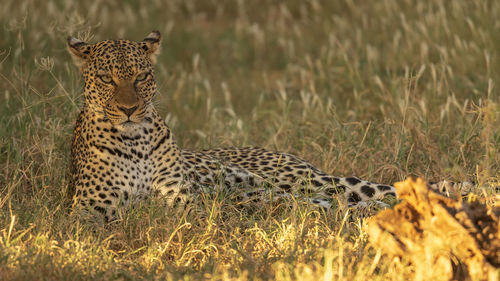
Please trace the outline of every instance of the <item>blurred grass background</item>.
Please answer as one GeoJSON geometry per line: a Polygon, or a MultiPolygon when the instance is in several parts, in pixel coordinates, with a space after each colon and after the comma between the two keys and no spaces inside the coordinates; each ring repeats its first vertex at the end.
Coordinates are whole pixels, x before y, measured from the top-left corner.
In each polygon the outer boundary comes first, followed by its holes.
{"type": "MultiPolygon", "coordinates": [[[[156,104],[183,148],[198,149],[220,146],[256,145],[294,153],[335,175],[354,175],[378,182],[392,183],[408,176],[421,176],[431,180],[476,180],[481,184],[498,183],[500,136],[499,60],[500,2],[481,0],[400,0],[366,1],[345,0],[163,1],[124,1],[2,0],[0,19],[0,279],[120,279],[227,279],[252,280],[385,279],[404,280],[412,272],[409,264],[384,260],[368,243],[360,221],[343,220],[346,209],[326,216],[299,204],[284,209],[265,206],[254,213],[245,213],[223,198],[206,198],[206,216],[177,217],[165,214],[160,202],[149,202],[127,214],[119,224],[105,227],[85,224],[68,215],[72,192],[68,184],[69,152],[72,128],[82,101],[81,92],[83,83],[66,50],[66,36],[71,35],[93,42],[104,39],[142,40],[151,30],[159,29],[163,35],[162,50],[156,69],[159,88],[156,104]]],[[[476,194],[486,197],[495,192],[494,188],[477,188],[476,194]]]]}

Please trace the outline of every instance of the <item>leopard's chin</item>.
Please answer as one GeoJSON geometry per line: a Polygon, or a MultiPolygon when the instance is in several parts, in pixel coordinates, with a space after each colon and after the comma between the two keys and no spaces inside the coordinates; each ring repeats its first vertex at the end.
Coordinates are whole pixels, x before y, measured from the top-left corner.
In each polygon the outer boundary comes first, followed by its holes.
{"type": "Polygon", "coordinates": [[[121,123],[120,125],[126,127],[133,127],[138,126],[142,123],[141,122],[131,121],[133,120],[128,120],[126,121],[121,123]]]}
{"type": "Polygon", "coordinates": [[[137,130],[137,129],[141,127],[141,123],[129,120],[116,124],[114,124],[114,126],[118,131],[125,132],[133,132],[137,130]]]}

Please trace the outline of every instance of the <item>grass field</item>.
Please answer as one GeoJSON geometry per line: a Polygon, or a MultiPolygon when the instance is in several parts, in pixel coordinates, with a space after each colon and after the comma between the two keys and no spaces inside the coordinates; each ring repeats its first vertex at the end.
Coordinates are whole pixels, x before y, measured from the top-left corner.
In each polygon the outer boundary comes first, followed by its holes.
{"type": "MultiPolygon", "coordinates": [[[[499,182],[500,154],[500,2],[481,0],[402,0],[366,1],[355,0],[225,1],[129,1],[2,0],[0,18],[0,280],[160,280],[164,279],[263,280],[408,280],[413,268],[404,261],[390,261],[368,243],[363,221],[346,219],[349,211],[341,208],[327,215],[293,201],[290,208],[264,205],[255,211],[238,209],[225,197],[207,198],[197,214],[179,218],[154,199],[130,211],[122,221],[113,225],[96,225],[70,217],[71,191],[68,178],[72,128],[81,104],[83,83],[66,50],[65,39],[70,34],[93,42],[110,38],[142,39],[154,28],[163,33],[163,46],[156,70],[159,89],[155,104],[174,132],[181,147],[195,149],[223,146],[255,145],[295,153],[334,175],[354,175],[370,180],[390,184],[410,176],[420,176],[427,179],[476,180],[482,185],[499,182]]],[[[496,190],[486,187],[474,191],[481,197],[491,198],[496,190]]]]}

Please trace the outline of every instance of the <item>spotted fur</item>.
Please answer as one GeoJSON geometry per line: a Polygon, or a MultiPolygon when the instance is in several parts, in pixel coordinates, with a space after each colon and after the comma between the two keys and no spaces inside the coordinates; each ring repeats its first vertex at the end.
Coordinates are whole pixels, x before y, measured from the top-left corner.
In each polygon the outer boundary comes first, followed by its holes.
{"type": "Polygon", "coordinates": [[[196,193],[217,186],[221,186],[241,193],[240,200],[252,200],[271,188],[276,196],[302,196],[314,204],[328,208],[334,196],[340,193],[351,206],[370,199],[380,199],[387,195],[396,195],[393,186],[376,184],[353,177],[344,178],[331,176],[296,156],[287,153],[275,152],[256,147],[234,148],[220,148],[195,152],[179,149],[171,132],[154,107],[152,101],[157,89],[155,81],[154,64],[160,45],[160,32],[154,31],[141,42],[125,40],[105,40],[92,45],[71,37],[68,38],[68,48],[81,72],[85,81],[84,104],[75,127],[72,148],[72,179],[76,189],[74,200],[75,208],[102,214],[109,220],[115,217],[117,208],[148,197],[152,194],[159,194],[171,205],[184,205],[190,202],[196,193]]]}

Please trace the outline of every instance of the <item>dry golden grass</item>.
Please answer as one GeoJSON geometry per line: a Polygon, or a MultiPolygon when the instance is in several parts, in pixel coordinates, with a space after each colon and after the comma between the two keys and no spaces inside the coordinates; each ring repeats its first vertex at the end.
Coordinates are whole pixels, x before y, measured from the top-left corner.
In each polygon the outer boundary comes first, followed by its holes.
{"type": "Polygon", "coordinates": [[[81,99],[82,82],[65,49],[65,39],[69,34],[94,41],[109,38],[141,39],[155,28],[163,33],[163,51],[159,58],[157,70],[159,89],[156,105],[168,122],[182,147],[194,149],[232,145],[256,145],[295,153],[334,175],[355,175],[374,181],[393,183],[413,174],[427,179],[476,180],[481,184],[474,193],[488,199],[496,190],[488,186],[499,182],[500,150],[499,50],[500,2],[479,0],[365,1],[340,0],[242,1],[125,1],[3,0],[0,19],[0,280],[160,279],[267,280],[406,280],[414,268],[404,261],[393,262],[367,243],[367,234],[362,229],[363,221],[349,218],[348,210],[340,209],[324,215],[304,205],[289,202],[288,206],[264,206],[255,210],[238,210],[225,194],[210,196],[189,216],[177,218],[153,199],[124,215],[124,219],[113,225],[93,225],[69,216],[71,189],[68,185],[69,142],[81,99]]]}

